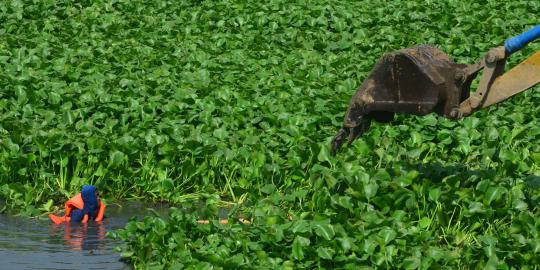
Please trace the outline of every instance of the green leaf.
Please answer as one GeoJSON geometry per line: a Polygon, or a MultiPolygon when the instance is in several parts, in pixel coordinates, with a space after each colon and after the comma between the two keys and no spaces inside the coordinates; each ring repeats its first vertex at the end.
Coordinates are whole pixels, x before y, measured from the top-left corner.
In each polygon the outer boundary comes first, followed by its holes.
{"type": "Polygon", "coordinates": [[[410,258],[406,258],[403,262],[403,268],[409,270],[416,269],[420,268],[421,264],[421,260],[419,258],[413,257],[408,257],[410,258]]]}
{"type": "Polygon", "coordinates": [[[292,254],[294,259],[300,260],[304,259],[304,247],[305,247],[309,246],[310,242],[311,241],[307,238],[302,237],[300,236],[296,236],[293,242],[292,249],[292,254]]]}
{"type": "Polygon", "coordinates": [[[379,231],[378,235],[381,237],[385,244],[387,244],[393,240],[394,240],[397,235],[397,234],[394,230],[389,228],[386,228],[379,231]]]}
{"type": "Polygon", "coordinates": [[[334,252],[334,250],[330,248],[322,247],[318,247],[317,249],[317,253],[320,258],[330,260],[332,259],[334,252]]]}
{"type": "Polygon", "coordinates": [[[271,184],[267,184],[265,185],[261,188],[261,192],[262,192],[266,194],[270,194],[274,192],[276,188],[275,185],[271,184]]]}
{"type": "Polygon", "coordinates": [[[379,186],[375,183],[370,183],[366,185],[364,185],[364,193],[366,197],[366,198],[370,198],[374,197],[377,193],[378,189],[379,186]]]}
{"type": "Polygon", "coordinates": [[[483,204],[478,202],[472,202],[469,206],[468,211],[471,213],[484,213],[485,211],[483,204]]]}
{"type": "Polygon", "coordinates": [[[501,198],[503,193],[503,189],[499,187],[490,187],[486,190],[485,194],[484,203],[488,205],[497,200],[501,198]]]}
{"type": "Polygon", "coordinates": [[[352,239],[348,237],[341,237],[336,239],[341,243],[341,247],[344,252],[346,252],[350,250],[352,248],[353,244],[353,239],[352,239]]]}
{"type": "Polygon", "coordinates": [[[340,196],[338,199],[338,204],[346,209],[352,210],[353,208],[353,204],[351,202],[351,197],[347,196],[340,196]]]}
{"type": "Polygon", "coordinates": [[[424,229],[428,228],[431,224],[431,219],[426,217],[423,217],[419,222],[418,224],[420,228],[424,229]]]}
{"type": "Polygon", "coordinates": [[[170,192],[173,191],[174,187],[174,182],[172,180],[167,178],[167,179],[162,180],[161,183],[162,191],[170,192]]]}
{"type": "Polygon", "coordinates": [[[290,230],[294,233],[304,233],[312,231],[307,221],[303,220],[297,220],[293,222],[290,228],[290,230]]]}
{"type": "Polygon", "coordinates": [[[313,228],[317,236],[322,237],[322,238],[328,240],[332,240],[335,234],[335,232],[333,226],[330,224],[315,223],[313,226],[313,228]]]}
{"type": "Polygon", "coordinates": [[[49,92],[48,95],[48,99],[49,103],[55,105],[60,103],[61,101],[61,97],[58,93],[54,92],[49,92]]]}
{"type": "Polygon", "coordinates": [[[325,144],[320,144],[320,150],[318,155],[317,158],[319,162],[325,162],[325,161],[331,164],[332,163],[330,160],[329,146],[328,146],[325,144]]]}
{"type": "Polygon", "coordinates": [[[125,252],[121,252],[120,256],[123,258],[132,258],[130,257],[134,256],[135,253],[132,251],[123,251],[125,252]]]}
{"type": "Polygon", "coordinates": [[[121,164],[125,161],[126,157],[124,153],[120,151],[115,151],[111,153],[110,158],[109,165],[112,166],[117,166],[121,164]]]}
{"type": "Polygon", "coordinates": [[[432,201],[438,201],[439,197],[440,199],[441,192],[440,188],[433,188],[429,190],[429,199],[432,201]]]}
{"type": "Polygon", "coordinates": [[[44,205],[43,203],[42,209],[47,212],[50,212],[51,208],[53,204],[53,200],[51,199],[49,199],[44,205]]]}

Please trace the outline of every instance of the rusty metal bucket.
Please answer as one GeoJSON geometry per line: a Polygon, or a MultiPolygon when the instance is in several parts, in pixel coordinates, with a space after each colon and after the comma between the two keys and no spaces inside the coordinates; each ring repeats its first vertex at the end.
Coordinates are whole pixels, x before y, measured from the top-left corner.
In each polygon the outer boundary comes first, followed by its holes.
{"type": "Polygon", "coordinates": [[[372,120],[384,123],[391,121],[395,113],[411,114],[420,116],[433,112],[450,119],[458,119],[469,115],[478,110],[492,105],[507,99],[540,83],[540,51],[536,53],[504,74],[506,59],[511,53],[504,47],[497,47],[492,49],[479,61],[473,65],[458,64],[452,61],[448,56],[438,49],[430,46],[423,45],[386,54],[378,61],[372,71],[352,98],[344,118],[343,126],[332,142],[333,156],[347,138],[349,145],[359,136],[368,129],[372,120]],[[470,96],[470,87],[473,80],[482,69],[484,71],[474,94],[470,96]]]}
{"type": "Polygon", "coordinates": [[[468,66],[454,63],[448,56],[438,49],[427,45],[423,45],[386,54],[380,59],[351,100],[345,116],[343,127],[332,143],[333,153],[337,150],[347,136],[349,144],[369,127],[371,120],[385,123],[391,121],[395,113],[403,113],[417,115],[423,115],[433,112],[450,117],[455,106],[468,97],[468,91],[461,92],[461,83],[456,83],[455,76],[468,66]]]}

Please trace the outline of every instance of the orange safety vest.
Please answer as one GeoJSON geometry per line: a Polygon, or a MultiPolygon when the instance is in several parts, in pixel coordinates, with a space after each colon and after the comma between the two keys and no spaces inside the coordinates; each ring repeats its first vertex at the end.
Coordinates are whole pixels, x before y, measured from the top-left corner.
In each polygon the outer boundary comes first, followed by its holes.
{"type": "MultiPolygon", "coordinates": [[[[49,217],[54,223],[59,224],[65,222],[69,222],[71,213],[74,208],[82,210],[84,208],[84,204],[81,193],[79,193],[73,197],[65,203],[65,215],[62,217],[51,214],[49,214],[49,217]]],[[[102,221],[104,216],[106,205],[98,199],[98,203],[99,207],[97,217],[96,215],[95,221],[102,221]]],[[[88,220],[88,215],[86,214],[83,218],[82,223],[86,223],[88,220]]]]}

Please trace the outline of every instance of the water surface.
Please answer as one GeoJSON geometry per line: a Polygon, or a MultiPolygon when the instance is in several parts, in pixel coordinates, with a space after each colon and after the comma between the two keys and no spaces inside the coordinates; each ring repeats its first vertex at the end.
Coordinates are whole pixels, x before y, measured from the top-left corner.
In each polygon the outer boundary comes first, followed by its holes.
{"type": "Polygon", "coordinates": [[[4,215],[0,215],[0,270],[37,269],[131,269],[130,266],[120,261],[120,257],[113,247],[121,245],[121,241],[112,239],[105,236],[106,232],[124,227],[131,216],[142,217],[149,214],[147,207],[151,207],[159,213],[164,214],[169,208],[163,205],[146,205],[136,202],[127,202],[120,205],[108,205],[104,221],[100,223],[90,222],[86,224],[68,224],[56,225],[49,221],[4,215]]]}

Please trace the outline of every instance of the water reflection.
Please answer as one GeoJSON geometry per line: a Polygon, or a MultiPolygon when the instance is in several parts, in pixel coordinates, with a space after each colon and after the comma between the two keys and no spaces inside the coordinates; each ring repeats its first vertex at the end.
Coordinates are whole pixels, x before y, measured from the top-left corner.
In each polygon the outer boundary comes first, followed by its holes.
{"type": "Polygon", "coordinates": [[[103,222],[91,222],[87,223],[79,223],[73,224],[69,223],[61,224],[56,224],[52,223],[50,227],[50,234],[52,238],[61,234],[63,235],[64,243],[69,250],[82,250],[95,252],[96,251],[105,249],[105,239],[106,231],[103,222]]]}

